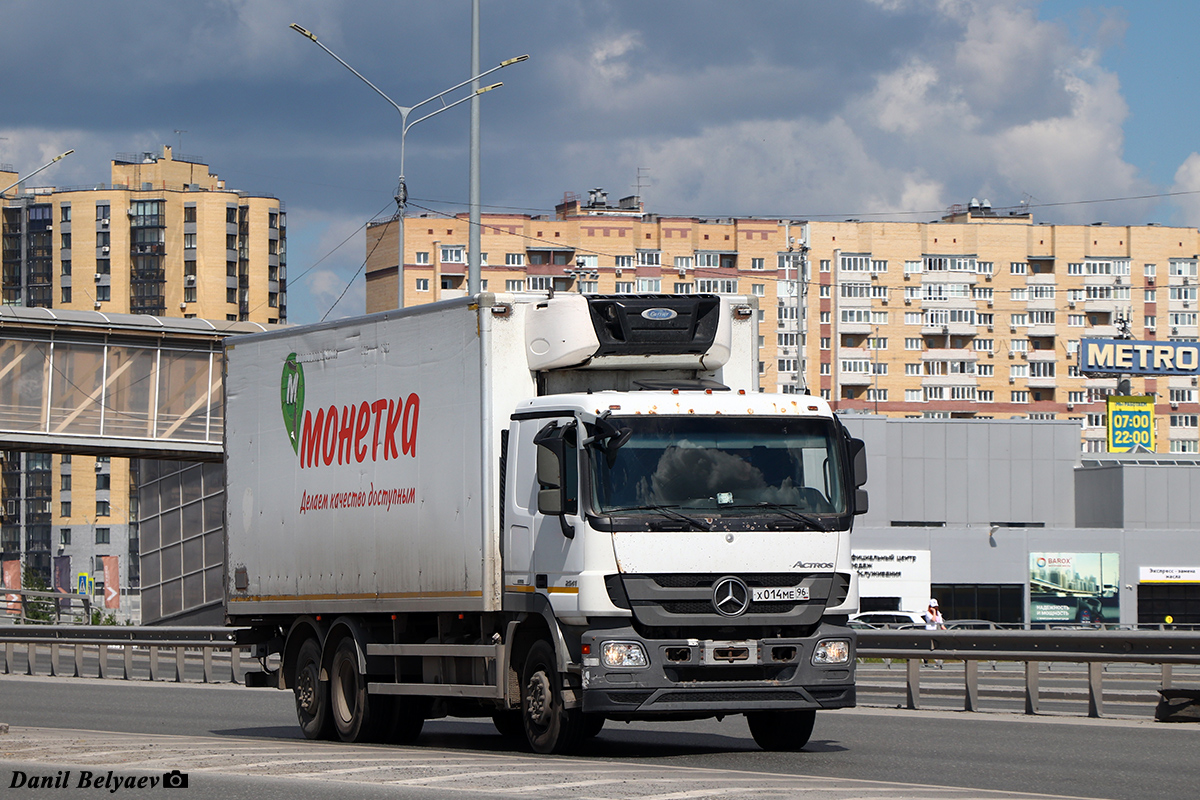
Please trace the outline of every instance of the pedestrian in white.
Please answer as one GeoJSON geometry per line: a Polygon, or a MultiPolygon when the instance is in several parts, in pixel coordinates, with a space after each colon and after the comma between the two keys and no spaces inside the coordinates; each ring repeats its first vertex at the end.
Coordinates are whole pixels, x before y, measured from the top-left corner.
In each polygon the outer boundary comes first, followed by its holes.
{"type": "Polygon", "coordinates": [[[939,609],[938,601],[935,599],[930,599],[928,608],[924,614],[925,626],[926,630],[946,630],[944,619],[939,609]]]}

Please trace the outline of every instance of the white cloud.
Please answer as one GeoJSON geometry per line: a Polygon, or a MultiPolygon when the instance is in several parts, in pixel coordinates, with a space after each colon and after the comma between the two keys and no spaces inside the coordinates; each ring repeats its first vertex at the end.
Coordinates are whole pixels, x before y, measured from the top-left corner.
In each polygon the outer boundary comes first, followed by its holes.
{"type": "Polygon", "coordinates": [[[1172,198],[1177,210],[1177,223],[1189,226],[1200,226],[1200,153],[1193,152],[1185,160],[1177,170],[1174,176],[1174,183],[1171,188],[1171,192],[1187,192],[1192,193],[1172,198]]]}

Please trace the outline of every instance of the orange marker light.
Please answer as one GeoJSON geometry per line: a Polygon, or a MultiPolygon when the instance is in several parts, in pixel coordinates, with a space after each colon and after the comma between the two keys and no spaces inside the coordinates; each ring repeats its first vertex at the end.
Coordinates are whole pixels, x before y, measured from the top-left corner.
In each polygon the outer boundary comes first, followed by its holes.
{"type": "Polygon", "coordinates": [[[589,655],[591,651],[590,644],[582,644],[581,651],[583,655],[589,655]]]}

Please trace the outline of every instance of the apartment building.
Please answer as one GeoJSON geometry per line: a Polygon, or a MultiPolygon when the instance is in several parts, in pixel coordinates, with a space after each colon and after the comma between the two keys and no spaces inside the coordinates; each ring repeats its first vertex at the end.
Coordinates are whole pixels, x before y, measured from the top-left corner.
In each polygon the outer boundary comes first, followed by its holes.
{"type": "MultiPolygon", "coordinates": [[[[19,187],[0,198],[2,221],[2,303],[30,307],[281,324],[287,322],[286,207],[278,198],[232,190],[199,158],[175,154],[166,145],[158,153],[121,154],[112,161],[110,183],[83,187],[19,187]]],[[[18,558],[49,584],[55,558],[70,558],[74,575],[91,570],[101,584],[100,555],[119,555],[123,593],[138,591],[137,464],[121,458],[24,453],[0,450],[0,558],[18,558]]],[[[0,166],[0,188],[15,182],[19,177],[10,165],[0,166]]]]}
{"type": "MultiPolygon", "coordinates": [[[[1081,448],[1094,453],[1105,450],[1105,396],[1117,392],[1116,378],[1082,376],[1076,365],[1080,338],[1115,337],[1127,331],[1136,339],[1197,339],[1197,264],[1200,259],[1200,230],[1152,225],[1052,225],[1035,222],[1028,210],[995,211],[984,201],[956,207],[935,222],[796,221],[668,217],[647,213],[635,196],[610,205],[604,192],[594,189],[587,199],[567,194],[554,215],[484,214],[481,235],[482,279],[486,289],[579,291],[585,293],[707,293],[757,295],[759,302],[759,373],[763,390],[820,394],[841,411],[904,417],[1071,419],[1081,425],[1081,448]]],[[[410,306],[465,293],[468,222],[465,216],[405,218],[404,301],[410,306]]],[[[1194,377],[1133,378],[1131,392],[1156,395],[1158,451],[1198,453],[1200,406],[1194,377]]],[[[367,311],[397,306],[396,221],[382,220],[367,227],[367,311]]]]}

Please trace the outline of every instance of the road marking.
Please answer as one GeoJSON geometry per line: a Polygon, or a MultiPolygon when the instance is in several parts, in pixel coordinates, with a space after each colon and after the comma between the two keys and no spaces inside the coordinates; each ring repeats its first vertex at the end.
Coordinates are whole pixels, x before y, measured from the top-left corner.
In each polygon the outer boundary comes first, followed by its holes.
{"type": "Polygon", "coordinates": [[[726,769],[643,764],[582,758],[549,757],[487,752],[465,754],[457,751],[290,740],[269,744],[261,740],[26,728],[15,728],[1,740],[0,762],[29,762],[131,771],[178,769],[189,772],[196,783],[213,774],[327,782],[346,786],[346,793],[353,795],[355,786],[399,786],[425,790],[421,796],[457,800],[467,793],[479,796],[534,794],[541,800],[601,800],[618,796],[632,800],[689,800],[702,797],[815,798],[822,800],[882,800],[899,797],[915,800],[999,800],[1006,798],[1061,800],[1061,796],[863,780],[848,780],[726,769]]]}

